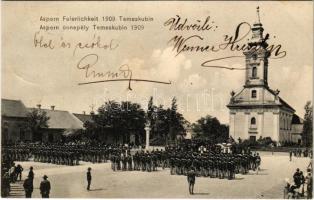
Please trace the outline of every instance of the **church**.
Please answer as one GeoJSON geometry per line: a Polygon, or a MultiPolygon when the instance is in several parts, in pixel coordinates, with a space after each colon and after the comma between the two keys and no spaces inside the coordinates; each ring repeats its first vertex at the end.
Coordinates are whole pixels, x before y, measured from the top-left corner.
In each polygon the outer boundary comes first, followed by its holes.
{"type": "Polygon", "coordinates": [[[302,129],[299,128],[300,123],[296,124],[293,123],[302,121],[295,113],[294,107],[292,107],[279,96],[279,90],[272,90],[268,84],[268,60],[270,56],[270,52],[267,49],[268,44],[263,34],[264,29],[260,21],[259,12],[259,8],[257,8],[257,15],[258,19],[251,28],[252,36],[248,43],[249,47],[249,50],[243,52],[245,57],[245,76],[244,85],[241,91],[237,93],[231,92],[231,98],[229,103],[227,106],[229,109],[229,136],[233,137],[235,140],[242,139],[249,139],[255,141],[260,138],[270,137],[274,141],[282,143],[285,142],[290,142],[301,143],[301,137],[302,129]]]}

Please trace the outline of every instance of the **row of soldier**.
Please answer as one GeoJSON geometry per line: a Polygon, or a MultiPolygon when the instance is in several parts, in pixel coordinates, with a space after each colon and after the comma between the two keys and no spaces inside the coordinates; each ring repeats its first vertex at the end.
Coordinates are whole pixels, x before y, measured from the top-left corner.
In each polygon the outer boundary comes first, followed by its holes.
{"type": "Polygon", "coordinates": [[[82,145],[60,145],[52,144],[48,145],[42,144],[29,144],[28,146],[24,145],[2,146],[2,160],[26,161],[32,158],[37,162],[51,163],[55,164],[64,165],[78,165],[79,161],[83,161],[95,163],[107,162],[111,154],[115,153],[120,150],[129,151],[129,148],[121,145],[104,145],[100,146],[82,145]]]}
{"type": "Polygon", "coordinates": [[[194,168],[197,176],[226,178],[231,179],[235,178],[235,174],[238,173],[246,174],[251,170],[257,170],[261,161],[259,154],[231,154],[218,152],[207,152],[203,153],[190,151],[188,152],[178,150],[176,151],[170,151],[168,148],[166,151],[158,150],[150,152],[140,151],[142,152],[136,152],[133,156],[119,152],[111,156],[111,166],[113,171],[121,170],[122,171],[140,170],[149,172],[157,170],[157,166],[162,168],[169,167],[171,175],[187,175],[189,169],[194,168]]]}
{"type": "Polygon", "coordinates": [[[183,145],[176,145],[166,148],[166,151],[156,151],[148,152],[140,151],[131,156],[130,149],[122,145],[118,146],[110,145],[98,147],[71,145],[30,145],[29,148],[22,146],[17,146],[5,148],[4,155],[12,155],[13,153],[14,160],[27,160],[32,154],[35,161],[49,163],[69,165],[78,165],[80,160],[91,162],[105,162],[109,160],[111,161],[113,170],[129,170],[156,171],[158,167],[169,167],[172,174],[185,175],[192,166],[196,169],[198,176],[223,177],[222,178],[226,177],[230,178],[234,177],[234,173],[246,173],[251,169],[255,169],[256,163],[254,159],[258,158],[260,160],[259,156],[254,156],[249,154],[241,155],[224,154],[219,151],[219,147],[213,145],[208,147],[206,152],[199,152],[191,151],[187,152],[188,148],[183,145]]]}

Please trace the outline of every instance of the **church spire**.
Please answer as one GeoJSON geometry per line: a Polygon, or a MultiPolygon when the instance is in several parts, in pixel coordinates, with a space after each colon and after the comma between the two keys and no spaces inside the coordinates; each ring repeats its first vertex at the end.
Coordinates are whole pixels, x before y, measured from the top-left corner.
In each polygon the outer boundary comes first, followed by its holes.
{"type": "Polygon", "coordinates": [[[260,19],[259,6],[255,9],[257,10],[257,14],[258,24],[261,24],[260,19]]]}
{"type": "Polygon", "coordinates": [[[260,21],[260,10],[259,5],[256,9],[257,17],[257,22],[254,23],[252,29],[251,27],[252,32],[252,36],[251,41],[250,40],[251,45],[256,45],[260,44],[263,40],[263,33],[264,29],[262,23],[260,21]]]}

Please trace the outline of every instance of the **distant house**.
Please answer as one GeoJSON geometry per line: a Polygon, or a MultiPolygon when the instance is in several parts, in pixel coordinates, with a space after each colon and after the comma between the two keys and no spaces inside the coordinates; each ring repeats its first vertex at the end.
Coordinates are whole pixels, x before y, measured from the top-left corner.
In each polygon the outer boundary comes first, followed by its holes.
{"type": "Polygon", "coordinates": [[[79,119],[83,124],[87,121],[91,121],[92,119],[91,115],[90,115],[83,113],[84,114],[73,113],[73,115],[79,119]]]}
{"type": "Polygon", "coordinates": [[[71,113],[67,111],[59,110],[55,110],[55,106],[51,106],[51,109],[32,108],[28,108],[30,112],[32,109],[39,109],[46,112],[48,117],[49,117],[48,124],[48,128],[44,128],[42,131],[42,139],[40,139],[44,142],[57,142],[62,140],[63,136],[67,136],[67,135],[82,131],[84,129],[83,124],[84,123],[71,113]]]}
{"type": "Polygon", "coordinates": [[[30,131],[28,131],[27,126],[26,117],[27,113],[27,109],[23,103],[19,100],[1,99],[1,127],[2,131],[1,134],[2,144],[11,142],[26,141],[30,141],[32,140],[32,136],[30,131]]]}

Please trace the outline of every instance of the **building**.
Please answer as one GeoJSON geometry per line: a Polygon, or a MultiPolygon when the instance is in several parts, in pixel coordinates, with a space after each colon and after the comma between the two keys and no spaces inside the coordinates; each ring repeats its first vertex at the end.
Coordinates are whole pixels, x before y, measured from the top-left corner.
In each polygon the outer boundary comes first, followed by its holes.
{"type": "Polygon", "coordinates": [[[252,36],[248,44],[250,48],[246,51],[244,51],[246,65],[245,72],[245,80],[243,88],[240,92],[236,93],[232,92],[230,101],[227,106],[230,112],[229,119],[229,135],[233,137],[236,141],[238,138],[255,140],[261,137],[269,137],[273,140],[279,142],[288,142],[295,141],[300,135],[300,131],[302,128],[294,124],[297,121],[292,119],[296,118],[295,111],[289,104],[279,97],[279,90],[272,90],[268,84],[268,59],[270,55],[270,51],[266,49],[268,45],[266,41],[268,36],[264,37],[263,32],[264,30],[259,18],[259,10],[257,10],[258,20],[251,29],[252,31],[252,36]]]}
{"type": "Polygon", "coordinates": [[[32,140],[32,136],[31,132],[27,129],[27,109],[23,103],[19,100],[1,99],[1,136],[2,144],[6,143],[17,142],[24,141],[22,142],[30,141],[32,140]]]}
{"type": "Polygon", "coordinates": [[[291,135],[291,141],[294,143],[301,144],[302,142],[302,138],[303,126],[304,120],[299,117],[295,114],[294,114],[292,118],[291,135]]]}
{"type": "Polygon", "coordinates": [[[79,119],[83,124],[87,122],[87,121],[91,121],[92,120],[92,116],[88,114],[87,115],[84,111],[83,114],[73,113],[73,115],[79,119]]]}
{"type": "Polygon", "coordinates": [[[48,143],[62,141],[64,136],[67,136],[73,134],[79,133],[84,129],[83,124],[83,122],[71,113],[67,111],[61,110],[55,110],[55,106],[51,106],[51,109],[42,109],[40,105],[39,104],[37,108],[29,108],[29,112],[30,111],[34,109],[38,109],[43,112],[46,112],[48,117],[49,117],[48,124],[48,128],[42,128],[41,141],[44,142],[50,142],[48,143]]]}

